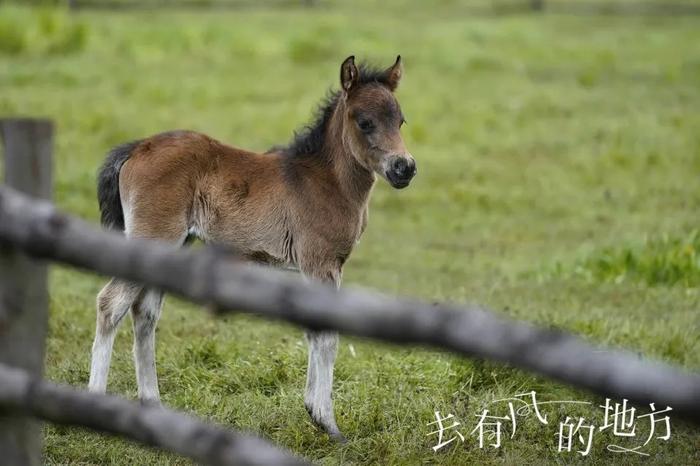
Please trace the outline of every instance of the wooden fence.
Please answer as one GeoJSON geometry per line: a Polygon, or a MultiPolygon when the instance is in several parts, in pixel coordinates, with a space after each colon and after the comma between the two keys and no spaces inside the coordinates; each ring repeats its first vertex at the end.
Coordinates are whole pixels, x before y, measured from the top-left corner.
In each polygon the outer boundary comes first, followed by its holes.
{"type": "Polygon", "coordinates": [[[628,352],[597,348],[570,334],[507,320],[477,306],[434,304],[369,291],[342,289],[307,283],[285,273],[253,266],[223,255],[214,248],[184,251],[166,243],[127,239],[121,235],[101,230],[55,209],[50,202],[51,122],[24,120],[0,120],[0,126],[5,144],[6,187],[0,187],[0,409],[6,414],[0,418],[0,449],[4,454],[4,464],[40,464],[40,431],[34,418],[73,425],[80,425],[115,434],[190,457],[205,464],[299,464],[304,462],[259,439],[239,434],[166,409],[145,407],[119,398],[54,385],[41,379],[48,301],[45,260],[57,261],[102,274],[141,282],[200,303],[215,315],[231,312],[247,312],[316,329],[335,329],[342,332],[402,344],[418,344],[508,363],[613,398],[626,398],[635,402],[671,406],[675,414],[700,425],[700,377],[658,362],[646,360],[628,352]]]}

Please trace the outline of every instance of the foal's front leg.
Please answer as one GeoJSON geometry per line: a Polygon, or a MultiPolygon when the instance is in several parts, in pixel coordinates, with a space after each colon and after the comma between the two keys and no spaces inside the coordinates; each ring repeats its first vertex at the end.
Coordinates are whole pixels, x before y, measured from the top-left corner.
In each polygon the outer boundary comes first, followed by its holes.
{"type": "MultiPolygon", "coordinates": [[[[308,364],[306,386],[304,399],[306,408],[313,421],[334,439],[341,442],[347,441],[337,426],[334,414],[332,397],[333,373],[339,337],[337,332],[331,331],[314,331],[308,330],[306,336],[309,346],[308,364]]],[[[337,270],[329,273],[321,274],[317,273],[305,274],[310,278],[333,284],[339,288],[341,272],[337,270]]]]}
{"type": "Polygon", "coordinates": [[[305,393],[305,406],[314,422],[327,432],[334,439],[342,442],[346,441],[337,426],[334,414],[332,398],[333,373],[338,341],[338,332],[324,331],[307,331],[306,336],[309,346],[307,377],[305,393]]]}

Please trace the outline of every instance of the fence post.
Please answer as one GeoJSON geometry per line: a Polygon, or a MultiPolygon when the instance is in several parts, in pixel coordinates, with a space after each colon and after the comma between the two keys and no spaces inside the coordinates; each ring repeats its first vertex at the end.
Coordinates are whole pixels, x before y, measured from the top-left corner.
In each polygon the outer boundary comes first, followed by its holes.
{"type": "MultiPolygon", "coordinates": [[[[33,375],[42,376],[48,320],[48,297],[47,268],[45,262],[32,259],[7,245],[0,244],[0,362],[27,370],[33,375]]],[[[31,119],[0,119],[0,135],[4,143],[5,161],[5,184],[37,198],[50,199],[52,191],[51,168],[52,163],[53,127],[51,121],[31,119]]],[[[35,420],[13,416],[9,413],[0,413],[0,449],[3,465],[41,465],[41,425],[35,420]]]]}

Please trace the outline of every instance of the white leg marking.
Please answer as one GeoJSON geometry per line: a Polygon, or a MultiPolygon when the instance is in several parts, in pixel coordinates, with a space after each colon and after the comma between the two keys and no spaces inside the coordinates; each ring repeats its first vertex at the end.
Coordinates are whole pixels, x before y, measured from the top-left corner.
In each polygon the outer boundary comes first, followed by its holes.
{"type": "Polygon", "coordinates": [[[97,319],[95,340],[93,344],[89,386],[90,391],[104,393],[106,389],[113,345],[118,325],[131,306],[140,291],[140,286],[113,279],[102,289],[97,298],[97,319]]]}
{"type": "Polygon", "coordinates": [[[340,440],[344,439],[337,426],[334,415],[332,399],[333,371],[337,351],[338,337],[337,332],[316,332],[308,331],[306,335],[309,346],[309,353],[305,400],[306,407],[313,420],[323,428],[332,436],[340,440]]]}
{"type": "Polygon", "coordinates": [[[155,355],[155,330],[162,306],[163,293],[156,290],[144,290],[135,304],[132,313],[133,319],[134,341],[133,351],[138,387],[138,396],[143,401],[158,402],[160,398],[157,379],[155,355]]]}
{"type": "Polygon", "coordinates": [[[100,334],[98,329],[92,348],[92,357],[89,384],[88,389],[93,392],[101,393],[105,393],[107,384],[107,379],[110,366],[111,355],[114,338],[116,332],[112,331],[106,334],[100,334]]]}

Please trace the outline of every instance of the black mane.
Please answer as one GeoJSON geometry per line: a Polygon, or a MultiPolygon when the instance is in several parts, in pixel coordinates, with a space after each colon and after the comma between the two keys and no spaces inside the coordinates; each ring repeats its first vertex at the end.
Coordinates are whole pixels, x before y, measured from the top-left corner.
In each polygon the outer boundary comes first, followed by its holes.
{"type": "MultiPolygon", "coordinates": [[[[341,94],[340,91],[329,90],[326,96],[319,105],[314,118],[310,124],[295,132],[292,140],[287,147],[275,148],[271,150],[280,150],[291,156],[304,156],[317,155],[323,158],[323,145],[325,137],[325,130],[333,114],[341,94]]],[[[383,84],[388,86],[387,76],[385,70],[375,68],[365,64],[361,64],[358,68],[359,73],[358,80],[360,85],[375,83],[383,84]]]]}

